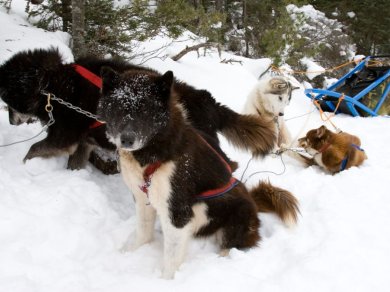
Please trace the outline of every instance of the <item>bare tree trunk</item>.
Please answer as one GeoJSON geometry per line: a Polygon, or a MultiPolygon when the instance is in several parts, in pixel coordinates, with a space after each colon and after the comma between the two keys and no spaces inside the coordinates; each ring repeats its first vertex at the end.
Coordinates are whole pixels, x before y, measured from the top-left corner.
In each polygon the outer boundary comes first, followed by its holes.
{"type": "Polygon", "coordinates": [[[225,1],[221,0],[216,0],[215,3],[215,7],[217,12],[221,12],[222,14],[223,10],[223,2],[225,1]]]}
{"type": "Polygon", "coordinates": [[[84,39],[85,33],[85,0],[72,0],[72,37],[73,43],[72,50],[73,48],[73,53],[76,58],[81,56],[86,53],[85,44],[85,37],[84,39]]]}
{"type": "Polygon", "coordinates": [[[71,20],[72,16],[71,7],[71,0],[62,0],[61,3],[62,10],[61,8],[62,15],[63,29],[61,29],[65,32],[68,32],[70,28],[71,20]]]}
{"type": "Polygon", "coordinates": [[[245,30],[244,34],[245,42],[245,57],[248,57],[249,55],[249,44],[250,32],[248,31],[247,22],[247,4],[246,0],[242,0],[242,20],[243,26],[245,30]]]}
{"type": "Polygon", "coordinates": [[[201,0],[193,0],[193,4],[195,8],[199,8],[201,5],[201,0]]]}

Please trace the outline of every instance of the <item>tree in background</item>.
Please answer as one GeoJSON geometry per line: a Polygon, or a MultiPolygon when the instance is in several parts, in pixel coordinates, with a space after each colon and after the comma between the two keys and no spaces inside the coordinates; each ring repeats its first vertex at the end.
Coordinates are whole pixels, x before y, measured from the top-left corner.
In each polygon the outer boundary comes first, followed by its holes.
{"type": "MultiPolygon", "coordinates": [[[[136,41],[142,41],[163,33],[174,38],[188,30],[199,36],[204,41],[215,42],[234,53],[252,58],[271,57],[276,64],[288,63],[293,67],[298,68],[300,58],[304,56],[312,57],[327,68],[343,62],[348,58],[352,43],[356,43],[358,52],[366,54],[379,53],[386,53],[390,43],[388,30],[390,13],[377,13],[387,11],[387,0],[363,1],[287,0],[133,0],[120,5],[115,0],[85,0],[85,34],[78,33],[79,37],[73,38],[74,48],[83,35],[86,50],[90,54],[102,56],[107,54],[131,56],[134,51],[136,41]],[[326,16],[311,17],[302,11],[297,11],[298,7],[312,3],[317,10],[324,11],[326,16]]],[[[30,0],[31,3],[43,2],[39,5],[27,6],[31,21],[40,27],[50,30],[62,30],[76,35],[78,25],[72,26],[72,12],[81,0],[30,0]]],[[[0,0],[8,8],[12,0],[0,0]]]]}
{"type": "Polygon", "coordinates": [[[84,36],[85,51],[91,54],[102,56],[107,54],[116,55],[125,55],[130,56],[134,48],[134,41],[151,38],[163,32],[174,38],[178,37],[183,31],[187,29],[211,41],[217,41],[222,38],[221,29],[224,22],[224,15],[216,10],[208,11],[197,1],[192,4],[185,0],[160,0],[156,1],[142,0],[135,0],[121,6],[115,6],[114,0],[48,0],[38,5],[31,6],[27,5],[27,9],[33,22],[37,19],[35,24],[39,27],[52,31],[59,30],[71,33],[73,40],[73,49],[80,50],[80,45],[83,41],[81,37],[84,36]],[[85,3],[85,11],[83,15],[78,7],[81,2],[85,3]],[[84,27],[84,33],[81,33],[81,18],[85,14],[84,27]],[[72,12],[79,20],[76,25],[72,24],[72,12]]]}
{"type": "Polygon", "coordinates": [[[71,5],[72,3],[72,45],[73,53],[76,58],[82,56],[86,54],[85,35],[85,5],[84,0],[72,0],[71,5]]]}
{"type": "Polygon", "coordinates": [[[367,55],[386,54],[390,54],[390,35],[389,31],[390,23],[390,6],[388,0],[372,0],[350,1],[345,0],[337,1],[313,0],[309,2],[314,6],[321,11],[325,12],[328,17],[337,19],[346,25],[346,32],[351,36],[357,47],[357,53],[367,55]]]}

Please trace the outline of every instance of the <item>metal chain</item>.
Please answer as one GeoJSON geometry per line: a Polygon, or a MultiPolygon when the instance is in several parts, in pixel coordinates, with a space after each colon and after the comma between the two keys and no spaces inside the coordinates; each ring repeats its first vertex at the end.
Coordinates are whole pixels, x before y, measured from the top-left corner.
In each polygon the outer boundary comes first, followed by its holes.
{"type": "Polygon", "coordinates": [[[287,147],[285,148],[280,148],[274,152],[270,152],[272,153],[270,154],[279,155],[287,151],[289,151],[297,153],[307,153],[307,152],[304,148],[300,147],[295,147],[297,148],[291,147],[287,147]]]}
{"type": "Polygon", "coordinates": [[[84,110],[77,106],[75,106],[68,102],[60,98],[55,96],[54,94],[46,92],[47,91],[41,91],[41,93],[45,95],[49,98],[49,97],[53,100],[54,100],[63,105],[64,105],[69,108],[74,110],[79,113],[84,115],[97,121],[100,122],[104,123],[104,122],[99,120],[97,116],[88,111],[84,110]]]}

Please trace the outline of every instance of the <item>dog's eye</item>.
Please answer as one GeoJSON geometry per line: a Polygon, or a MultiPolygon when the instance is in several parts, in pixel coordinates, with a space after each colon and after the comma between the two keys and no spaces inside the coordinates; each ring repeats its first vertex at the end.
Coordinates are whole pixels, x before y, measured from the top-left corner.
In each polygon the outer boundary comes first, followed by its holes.
{"type": "Polygon", "coordinates": [[[281,102],[283,98],[280,96],[279,95],[279,99],[281,102]]]}

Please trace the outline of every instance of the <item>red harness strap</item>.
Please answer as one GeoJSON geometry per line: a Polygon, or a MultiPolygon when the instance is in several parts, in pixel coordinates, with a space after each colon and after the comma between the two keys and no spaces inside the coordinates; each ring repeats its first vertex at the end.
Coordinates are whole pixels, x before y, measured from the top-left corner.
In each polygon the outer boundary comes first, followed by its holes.
{"type": "MultiPolygon", "coordinates": [[[[73,67],[77,73],[78,73],[83,77],[89,81],[91,83],[100,89],[102,88],[102,79],[98,76],[84,67],[77,64],[73,64],[73,67]]],[[[91,129],[95,129],[105,124],[103,123],[98,121],[94,121],[90,126],[89,128],[91,129]]]]}
{"type": "MultiPolygon", "coordinates": [[[[228,183],[223,186],[218,188],[205,191],[197,195],[198,199],[208,199],[217,197],[222,195],[234,188],[238,184],[238,180],[233,177],[231,177],[228,183]]],[[[144,183],[138,188],[148,196],[148,190],[151,184],[151,179],[153,175],[162,164],[159,160],[156,162],[148,165],[144,171],[143,174],[144,183]]],[[[228,170],[230,174],[232,173],[229,165],[214,148],[207,143],[201,136],[199,136],[204,143],[218,156],[228,170]]]]}
{"type": "Polygon", "coordinates": [[[78,73],[83,77],[100,89],[102,88],[102,79],[98,76],[84,67],[81,66],[77,64],[74,64],[73,66],[76,72],[78,73]]]}
{"type": "Polygon", "coordinates": [[[219,188],[214,189],[203,192],[197,195],[198,198],[201,199],[208,199],[217,197],[221,196],[232,189],[239,183],[237,179],[233,177],[231,177],[228,183],[225,185],[219,188]]]}
{"type": "Polygon", "coordinates": [[[93,122],[89,127],[89,129],[94,129],[99,127],[105,124],[101,122],[96,120],[96,121],[93,122]]]}
{"type": "MultiPolygon", "coordinates": [[[[233,177],[231,177],[228,183],[221,187],[215,189],[204,191],[196,196],[200,199],[205,199],[214,198],[220,196],[224,194],[232,189],[239,183],[237,179],[233,177]]],[[[231,176],[232,172],[230,165],[221,157],[221,156],[204,138],[199,135],[200,139],[216,154],[223,163],[229,172],[231,176]]]]}
{"type": "Polygon", "coordinates": [[[144,171],[143,174],[144,183],[140,186],[139,187],[143,193],[144,192],[148,197],[148,190],[150,186],[151,182],[151,179],[153,175],[156,171],[161,165],[162,164],[161,161],[158,161],[154,163],[148,165],[144,171]]]}

